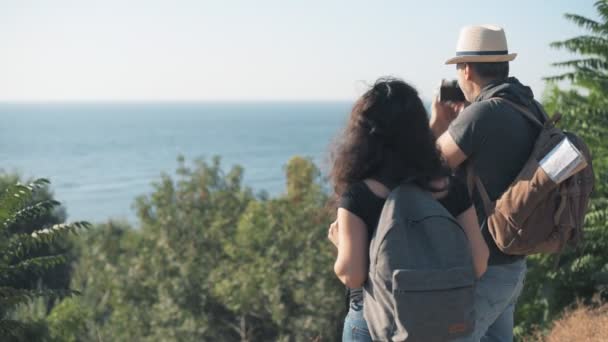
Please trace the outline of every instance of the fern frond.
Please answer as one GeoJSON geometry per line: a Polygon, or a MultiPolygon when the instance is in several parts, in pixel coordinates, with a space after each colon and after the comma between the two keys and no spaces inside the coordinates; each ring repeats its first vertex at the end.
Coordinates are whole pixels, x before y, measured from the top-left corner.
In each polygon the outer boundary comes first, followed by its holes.
{"type": "Polygon", "coordinates": [[[30,251],[43,245],[49,245],[69,234],[77,234],[79,230],[87,229],[92,225],[88,222],[84,221],[78,221],[78,222],[59,224],[54,225],[48,228],[37,230],[30,234],[15,234],[10,237],[5,254],[10,257],[21,258],[30,251]]]}
{"type": "Polygon", "coordinates": [[[28,302],[37,296],[38,292],[37,290],[23,289],[18,289],[11,287],[0,287],[0,304],[4,310],[15,307],[20,304],[28,302]]]}
{"type": "Polygon", "coordinates": [[[8,338],[19,339],[24,333],[27,328],[27,324],[15,320],[5,319],[0,319],[0,336],[8,338]]]}
{"type": "Polygon", "coordinates": [[[587,58],[585,59],[580,59],[561,62],[552,63],[551,65],[557,67],[585,67],[595,69],[599,69],[608,70],[608,62],[606,59],[594,58],[587,58]]]}
{"type": "Polygon", "coordinates": [[[601,24],[594,20],[575,14],[568,13],[564,14],[565,18],[580,27],[585,28],[595,33],[605,33],[606,28],[601,24]]]}
{"type": "Polygon", "coordinates": [[[608,45],[608,40],[605,38],[597,36],[579,36],[574,38],[568,39],[564,41],[560,41],[551,43],[550,46],[557,49],[565,49],[569,51],[574,53],[587,54],[594,54],[602,56],[608,56],[608,51],[605,49],[608,45]]]}
{"type": "Polygon", "coordinates": [[[588,225],[592,226],[600,224],[605,224],[608,220],[608,210],[604,209],[605,210],[597,210],[588,212],[586,216],[585,217],[585,223],[588,225]]]}
{"type": "Polygon", "coordinates": [[[55,241],[59,234],[64,233],[77,233],[78,230],[83,229],[87,229],[92,225],[86,221],[77,221],[77,222],[57,224],[50,227],[35,231],[30,235],[34,238],[39,239],[47,243],[51,243],[55,241]]]}
{"type": "Polygon", "coordinates": [[[597,1],[594,5],[598,11],[601,17],[606,21],[608,21],[608,1],[604,0],[599,0],[601,1],[597,1]]]}
{"type": "Polygon", "coordinates": [[[0,222],[3,222],[11,216],[15,212],[21,209],[32,197],[34,191],[46,187],[50,182],[46,179],[42,178],[34,181],[26,185],[20,184],[14,184],[8,187],[2,195],[0,195],[0,222]]]}
{"type": "Polygon", "coordinates": [[[9,280],[27,274],[35,274],[39,276],[43,274],[43,272],[57,266],[65,263],[66,259],[65,255],[53,255],[49,256],[46,256],[30,258],[19,262],[13,265],[4,266],[0,266],[0,282],[9,280]]]}
{"type": "Polygon", "coordinates": [[[47,213],[56,207],[60,205],[60,202],[53,200],[46,200],[40,202],[33,205],[28,206],[18,211],[13,215],[5,220],[5,225],[9,226],[10,225],[15,223],[22,222],[35,219],[47,213]]]}
{"type": "Polygon", "coordinates": [[[72,290],[56,289],[39,289],[35,290],[27,289],[20,289],[4,286],[6,287],[0,287],[0,306],[5,310],[15,308],[17,305],[27,303],[35,298],[42,297],[53,299],[66,297],[80,294],[80,292],[72,290]]]}
{"type": "Polygon", "coordinates": [[[564,80],[573,81],[577,77],[576,73],[572,72],[562,74],[553,76],[543,77],[542,79],[548,82],[559,82],[564,80]]]}

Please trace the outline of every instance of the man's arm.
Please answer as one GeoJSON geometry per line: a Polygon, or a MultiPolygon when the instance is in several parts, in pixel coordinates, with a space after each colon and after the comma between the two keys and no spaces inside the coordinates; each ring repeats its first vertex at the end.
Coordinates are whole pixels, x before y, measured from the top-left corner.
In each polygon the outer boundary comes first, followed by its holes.
{"type": "Polygon", "coordinates": [[[430,127],[437,138],[437,145],[442,155],[448,164],[450,168],[454,169],[460,165],[467,158],[466,154],[462,151],[448,132],[448,128],[450,124],[464,108],[464,103],[455,103],[449,102],[445,103],[438,101],[438,97],[435,97],[432,104],[432,114],[430,122],[430,127]]]}
{"type": "Polygon", "coordinates": [[[448,165],[451,169],[455,169],[463,162],[467,159],[466,154],[461,150],[452,137],[449,132],[445,131],[437,140],[437,145],[443,157],[446,161],[448,165]]]}

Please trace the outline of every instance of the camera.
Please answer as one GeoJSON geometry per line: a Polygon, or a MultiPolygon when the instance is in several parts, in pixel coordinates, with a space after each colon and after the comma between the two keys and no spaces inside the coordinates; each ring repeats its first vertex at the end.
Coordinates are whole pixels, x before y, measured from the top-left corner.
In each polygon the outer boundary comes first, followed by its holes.
{"type": "Polygon", "coordinates": [[[439,93],[439,102],[447,102],[449,101],[454,102],[465,102],[465,98],[464,94],[460,88],[458,84],[457,80],[445,80],[444,78],[441,82],[439,93]]]}

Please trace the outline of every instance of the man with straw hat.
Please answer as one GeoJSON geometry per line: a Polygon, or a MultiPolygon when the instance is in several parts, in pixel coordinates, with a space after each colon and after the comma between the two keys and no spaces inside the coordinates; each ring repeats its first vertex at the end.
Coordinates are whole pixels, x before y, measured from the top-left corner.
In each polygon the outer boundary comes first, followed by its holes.
{"type": "MultiPolygon", "coordinates": [[[[530,88],[521,84],[515,77],[509,77],[509,62],[514,60],[518,54],[509,53],[504,29],[493,25],[465,26],[460,33],[455,56],[444,63],[456,65],[459,85],[470,105],[465,107],[465,103],[441,102],[436,98],[432,106],[431,127],[438,138],[437,143],[447,163],[461,176],[466,179],[465,171],[472,169],[481,180],[492,200],[498,198],[516,177],[531,153],[539,130],[510,104],[493,98],[502,98],[529,109],[543,121],[542,116],[530,88]]],[[[490,251],[487,271],[478,282],[475,299],[476,323],[474,334],[466,341],[513,341],[513,317],[515,304],[522,290],[526,271],[525,257],[505,254],[499,250],[487,228],[486,216],[479,194],[475,190],[473,198],[482,232],[490,251]]]]}

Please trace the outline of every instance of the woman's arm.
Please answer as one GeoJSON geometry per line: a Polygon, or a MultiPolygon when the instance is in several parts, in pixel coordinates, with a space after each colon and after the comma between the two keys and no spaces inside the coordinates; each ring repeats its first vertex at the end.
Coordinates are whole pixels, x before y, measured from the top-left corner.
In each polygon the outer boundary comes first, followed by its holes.
{"type": "Polygon", "coordinates": [[[343,208],[339,208],[337,216],[337,243],[338,253],[336,261],[334,265],[334,270],[338,278],[349,288],[357,288],[361,287],[367,278],[369,251],[368,233],[366,225],[361,218],[343,208]]]}
{"type": "Polygon", "coordinates": [[[457,218],[458,223],[462,226],[471,246],[472,250],[473,262],[476,275],[478,279],[486,272],[489,255],[489,249],[482,235],[477,219],[477,215],[474,206],[472,206],[460,214],[457,218]]]}

